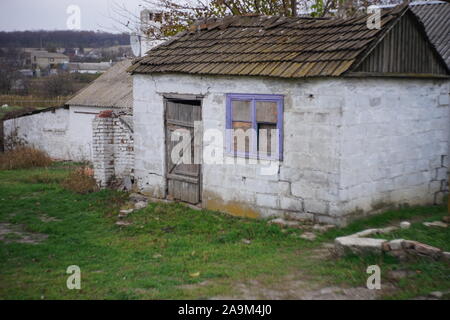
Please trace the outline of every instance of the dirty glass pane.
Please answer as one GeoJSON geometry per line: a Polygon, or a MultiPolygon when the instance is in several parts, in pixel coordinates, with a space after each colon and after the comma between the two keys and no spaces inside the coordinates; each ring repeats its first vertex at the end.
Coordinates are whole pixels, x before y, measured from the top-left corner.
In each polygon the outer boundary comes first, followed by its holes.
{"type": "Polygon", "coordinates": [[[277,114],[278,116],[277,107],[277,102],[267,101],[256,101],[256,120],[257,122],[276,123],[277,121],[277,114]]]}
{"type": "Polygon", "coordinates": [[[272,149],[275,155],[277,148],[278,150],[277,128],[276,124],[258,124],[258,151],[260,156],[271,157],[272,155],[272,149]]]}
{"type": "Polygon", "coordinates": [[[236,100],[232,100],[232,111],[233,109],[232,120],[235,121],[252,121],[251,116],[251,101],[236,100]]]}
{"type": "Polygon", "coordinates": [[[246,152],[250,152],[250,144],[252,132],[251,127],[252,127],[252,123],[246,122],[233,122],[233,143],[232,147],[233,147],[232,151],[237,152],[243,153],[246,152]]]}

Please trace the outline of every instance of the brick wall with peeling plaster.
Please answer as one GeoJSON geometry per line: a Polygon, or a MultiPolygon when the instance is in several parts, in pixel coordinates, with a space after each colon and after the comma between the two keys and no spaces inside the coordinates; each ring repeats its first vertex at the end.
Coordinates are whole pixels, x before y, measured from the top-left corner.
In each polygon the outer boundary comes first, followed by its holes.
{"type": "Polygon", "coordinates": [[[95,177],[101,187],[107,187],[114,183],[122,183],[126,179],[132,180],[134,171],[134,156],[133,133],[131,117],[124,115],[118,115],[110,111],[104,111],[97,116],[93,121],[93,164],[95,177]]]}
{"type": "Polygon", "coordinates": [[[167,74],[163,75],[134,75],[135,176],[138,188],[149,195],[161,198],[166,197],[163,94],[171,93],[203,95],[203,128],[225,131],[225,93],[280,94],[285,95],[284,124],[284,159],[278,166],[278,173],[272,176],[262,176],[258,165],[203,165],[203,206],[237,214],[263,217],[288,215],[295,218],[304,218],[326,223],[343,224],[357,216],[378,211],[390,205],[411,204],[428,204],[437,201],[447,192],[446,186],[450,129],[448,100],[449,80],[379,78],[365,79],[348,78],[289,80],[238,77],[205,77],[167,74]]]}

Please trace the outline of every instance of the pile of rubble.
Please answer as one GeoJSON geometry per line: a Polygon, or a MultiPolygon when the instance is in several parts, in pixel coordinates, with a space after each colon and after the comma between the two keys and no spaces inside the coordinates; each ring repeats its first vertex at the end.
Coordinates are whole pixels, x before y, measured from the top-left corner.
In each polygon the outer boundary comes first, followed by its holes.
{"type": "MultiPolygon", "coordinates": [[[[397,239],[389,241],[384,239],[370,238],[367,236],[386,234],[398,229],[397,226],[378,229],[370,229],[362,231],[352,235],[341,237],[335,239],[335,251],[339,257],[349,253],[358,254],[381,254],[383,252],[401,259],[406,259],[413,256],[427,257],[436,260],[445,260],[450,261],[450,252],[445,252],[438,248],[434,247],[415,241],[401,239],[397,239]]],[[[430,227],[441,227],[446,228],[448,225],[439,221],[434,222],[424,222],[423,225],[430,227]]],[[[401,222],[400,228],[409,228],[410,224],[409,222],[401,222]]]]}
{"type": "MultiPolygon", "coordinates": [[[[129,197],[129,199],[130,203],[129,203],[128,207],[132,207],[128,209],[121,209],[119,215],[118,214],[119,219],[123,219],[127,218],[130,214],[137,210],[143,209],[147,207],[148,205],[149,199],[146,197],[142,195],[136,193],[132,193],[129,197]]],[[[127,226],[131,224],[130,222],[119,220],[116,224],[116,225],[121,226],[127,226]]]]}

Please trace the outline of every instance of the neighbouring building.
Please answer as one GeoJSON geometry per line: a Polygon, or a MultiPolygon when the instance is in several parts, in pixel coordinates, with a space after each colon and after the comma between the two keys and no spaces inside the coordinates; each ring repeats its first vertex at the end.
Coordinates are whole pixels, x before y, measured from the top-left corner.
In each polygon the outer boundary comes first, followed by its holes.
{"type": "Polygon", "coordinates": [[[131,64],[130,59],[118,63],[111,68],[88,86],[79,92],[62,107],[35,111],[4,121],[5,146],[9,146],[9,141],[20,141],[45,151],[53,158],[63,160],[86,161],[92,161],[93,132],[92,125],[93,119],[104,110],[113,110],[127,114],[132,114],[132,86],[131,77],[126,71],[131,64]]]}
{"type": "Polygon", "coordinates": [[[110,69],[112,65],[112,62],[101,62],[99,63],[70,63],[68,64],[69,72],[71,73],[92,74],[98,74],[103,73],[110,69]]]}
{"type": "Polygon", "coordinates": [[[449,68],[428,37],[423,24],[406,5],[382,11],[381,29],[368,29],[366,15],[350,19],[323,19],[250,16],[229,17],[203,21],[153,49],[144,57],[135,60],[129,70],[133,76],[134,176],[138,190],[153,197],[179,200],[240,216],[258,217],[283,216],[340,224],[365,214],[374,213],[391,206],[439,203],[447,192],[447,181],[450,127],[449,100],[449,68]],[[179,141],[192,143],[180,147],[179,141]]]}
{"type": "Polygon", "coordinates": [[[28,53],[26,60],[26,65],[31,65],[33,70],[40,69],[42,70],[47,69],[54,69],[61,65],[66,64],[64,63],[69,63],[69,57],[63,54],[59,53],[53,53],[43,50],[35,50],[37,51],[32,51],[28,53]]]}

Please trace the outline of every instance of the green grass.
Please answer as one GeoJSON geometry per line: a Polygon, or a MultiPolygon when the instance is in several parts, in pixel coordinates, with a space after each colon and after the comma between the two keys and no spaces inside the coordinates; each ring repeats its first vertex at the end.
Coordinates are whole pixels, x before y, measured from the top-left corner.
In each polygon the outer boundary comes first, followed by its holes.
{"type": "MultiPolygon", "coordinates": [[[[315,250],[336,236],[349,234],[370,227],[381,227],[396,221],[410,218],[435,220],[445,213],[444,207],[411,208],[395,211],[355,222],[347,228],[329,231],[312,243],[298,238],[300,230],[292,229],[284,230],[260,220],[242,219],[211,211],[196,211],[180,204],[154,204],[129,216],[130,227],[116,226],[118,212],[127,199],[127,194],[106,190],[86,195],[78,195],[65,190],[60,185],[74,164],[60,163],[49,168],[28,170],[0,171],[0,223],[10,223],[22,228],[27,232],[47,234],[49,238],[38,244],[6,243],[0,241],[0,299],[199,299],[233,294],[236,283],[258,278],[268,285],[272,282],[282,281],[283,277],[301,270],[312,287],[321,285],[365,286],[367,265],[379,264],[384,272],[395,269],[418,270],[417,276],[394,283],[399,289],[385,298],[409,298],[434,291],[450,288],[450,266],[442,262],[414,261],[401,263],[390,257],[359,257],[351,256],[341,259],[323,258],[316,255],[315,250]],[[82,290],[68,290],[66,268],[75,264],[81,268],[82,290]],[[53,217],[56,221],[42,222],[40,216],[53,217]],[[250,244],[243,243],[243,239],[251,240],[250,244]]],[[[434,229],[437,242],[448,241],[448,232],[434,229]]],[[[13,233],[6,238],[11,241],[18,236],[13,233]]],[[[420,226],[413,225],[410,231],[419,230],[420,226]]]]}
{"type": "Polygon", "coordinates": [[[178,204],[167,205],[153,204],[131,216],[132,226],[122,227],[115,225],[119,208],[126,195],[118,192],[104,191],[84,196],[71,193],[61,188],[58,183],[68,172],[63,166],[47,169],[0,171],[0,221],[26,226],[26,231],[48,234],[50,238],[38,245],[10,243],[0,243],[0,297],[16,299],[38,299],[42,296],[49,299],[75,299],[198,298],[229,292],[231,283],[263,274],[285,274],[300,266],[300,262],[295,258],[297,249],[311,247],[306,241],[293,237],[300,232],[293,229],[285,233],[275,226],[269,226],[263,221],[245,220],[207,211],[197,211],[178,204]],[[71,265],[79,265],[82,273],[82,291],[71,291],[66,288],[66,268],[71,265]],[[219,280],[212,285],[193,292],[179,288],[183,285],[199,283],[206,280],[219,280]],[[44,223],[39,219],[40,215],[58,218],[57,222],[44,223]],[[244,244],[241,239],[250,239],[252,244],[244,244]]]}

